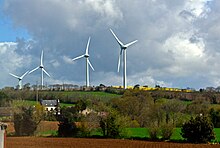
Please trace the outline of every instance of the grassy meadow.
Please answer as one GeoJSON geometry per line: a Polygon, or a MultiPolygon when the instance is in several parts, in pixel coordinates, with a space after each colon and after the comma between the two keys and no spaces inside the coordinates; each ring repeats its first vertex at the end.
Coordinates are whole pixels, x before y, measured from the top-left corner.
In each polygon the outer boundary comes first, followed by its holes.
{"type": "MultiPolygon", "coordinates": [[[[13,102],[13,106],[19,107],[20,106],[35,106],[38,102],[37,101],[25,100],[14,100],[13,102]]],[[[66,107],[76,106],[74,105],[76,104],[68,103],[60,103],[60,106],[63,107],[65,106],[66,107]]]]}
{"type": "MultiPolygon", "coordinates": [[[[125,134],[126,134],[125,138],[132,139],[144,139],[142,140],[146,139],[146,140],[150,138],[149,133],[147,128],[126,128],[125,130],[125,134]]],[[[175,128],[171,137],[171,141],[180,141],[184,140],[181,135],[181,128],[175,128]]],[[[55,130],[48,130],[50,131],[45,131],[37,133],[37,135],[42,136],[57,136],[57,131],[55,130]]],[[[216,137],[216,141],[220,142],[220,128],[215,128],[214,130],[216,137]]],[[[95,137],[99,136],[98,137],[102,136],[102,134],[100,130],[99,129],[96,131],[94,131],[90,134],[95,137]]]]}

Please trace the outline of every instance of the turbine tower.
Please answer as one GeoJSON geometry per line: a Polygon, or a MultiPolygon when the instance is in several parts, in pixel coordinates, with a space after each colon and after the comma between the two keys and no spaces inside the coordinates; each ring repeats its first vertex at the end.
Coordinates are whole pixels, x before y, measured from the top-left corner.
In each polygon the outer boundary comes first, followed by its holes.
{"type": "Polygon", "coordinates": [[[123,52],[123,88],[126,89],[127,87],[127,81],[126,66],[126,49],[130,46],[138,41],[139,40],[136,40],[126,44],[123,44],[118,38],[112,30],[111,28],[110,30],[111,32],[118,43],[120,47],[120,50],[118,62],[118,71],[119,73],[120,66],[120,62],[122,54],[123,52]]]}
{"type": "Polygon", "coordinates": [[[21,76],[20,77],[11,73],[9,73],[10,75],[18,79],[19,81],[18,80],[19,89],[22,89],[22,79],[25,78],[23,77],[27,75],[29,71],[26,72],[21,76]]]}
{"type": "Polygon", "coordinates": [[[43,75],[44,73],[48,76],[50,77],[49,73],[45,70],[43,63],[43,49],[41,53],[41,58],[40,65],[38,66],[34,69],[29,72],[29,74],[35,71],[40,68],[41,70],[41,90],[43,87],[43,83],[44,85],[43,80],[43,75]]]}
{"type": "Polygon", "coordinates": [[[94,69],[90,61],[89,60],[89,51],[88,53],[90,41],[90,37],[89,37],[86,48],[85,54],[79,56],[71,60],[74,61],[84,57],[86,60],[86,87],[89,87],[90,83],[89,85],[89,65],[94,72],[94,69]]]}

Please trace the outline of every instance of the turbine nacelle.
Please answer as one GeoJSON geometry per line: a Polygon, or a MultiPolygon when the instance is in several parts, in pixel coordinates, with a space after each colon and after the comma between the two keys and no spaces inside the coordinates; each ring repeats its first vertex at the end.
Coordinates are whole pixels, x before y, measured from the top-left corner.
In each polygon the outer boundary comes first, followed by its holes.
{"type": "Polygon", "coordinates": [[[124,46],[121,46],[122,51],[123,50],[126,50],[128,48],[124,46]]]}
{"type": "Polygon", "coordinates": [[[89,54],[84,54],[85,59],[86,58],[89,58],[89,54]]]}

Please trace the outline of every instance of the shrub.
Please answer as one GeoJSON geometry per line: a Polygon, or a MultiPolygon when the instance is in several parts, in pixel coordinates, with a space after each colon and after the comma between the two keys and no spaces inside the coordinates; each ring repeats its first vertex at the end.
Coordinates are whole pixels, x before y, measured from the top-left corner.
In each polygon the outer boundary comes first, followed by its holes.
{"type": "Polygon", "coordinates": [[[220,110],[216,110],[213,108],[211,108],[209,114],[210,117],[213,124],[215,128],[219,128],[220,126],[220,110]]]}
{"type": "Polygon", "coordinates": [[[174,127],[172,124],[165,124],[161,126],[161,135],[163,140],[169,140],[172,135],[174,127]]]}
{"type": "Polygon", "coordinates": [[[82,122],[81,122],[78,129],[79,129],[78,134],[79,137],[89,137],[91,133],[91,131],[88,126],[88,123],[82,122]]]}
{"type": "Polygon", "coordinates": [[[127,116],[122,116],[116,111],[112,109],[113,110],[109,110],[109,112],[104,115],[99,116],[99,126],[101,129],[102,133],[104,137],[115,138],[119,138],[126,137],[127,135],[126,129],[131,121],[130,118],[126,117],[127,116]]]}
{"type": "Polygon", "coordinates": [[[159,139],[158,136],[160,131],[159,127],[155,126],[150,127],[148,128],[150,137],[150,139],[155,140],[159,139]]]}
{"type": "Polygon", "coordinates": [[[120,135],[120,128],[119,130],[120,126],[116,123],[116,118],[113,116],[108,116],[105,118],[101,118],[100,123],[99,121],[99,126],[101,127],[104,138],[106,136],[112,138],[118,138],[120,135]]]}
{"type": "Polygon", "coordinates": [[[63,137],[77,137],[79,133],[79,129],[76,125],[75,123],[78,119],[78,116],[79,114],[76,108],[74,107],[63,107],[61,110],[61,114],[58,119],[59,120],[58,129],[58,136],[63,137]]]}
{"type": "Polygon", "coordinates": [[[188,142],[195,143],[205,143],[209,142],[214,139],[215,139],[215,137],[213,129],[214,129],[213,125],[209,119],[205,116],[197,116],[196,118],[192,118],[182,126],[181,131],[182,132],[181,134],[183,138],[185,138],[188,142]]]}
{"type": "Polygon", "coordinates": [[[58,136],[61,137],[72,137],[77,136],[78,132],[78,128],[76,126],[75,122],[69,122],[67,118],[66,117],[63,121],[58,124],[59,128],[58,126],[58,136]]]}
{"type": "Polygon", "coordinates": [[[35,130],[36,132],[37,126],[39,123],[39,122],[35,120],[34,115],[34,109],[32,107],[26,108],[22,107],[21,110],[22,111],[18,113],[14,113],[14,122],[15,134],[18,136],[27,136],[34,135],[35,130]]]}

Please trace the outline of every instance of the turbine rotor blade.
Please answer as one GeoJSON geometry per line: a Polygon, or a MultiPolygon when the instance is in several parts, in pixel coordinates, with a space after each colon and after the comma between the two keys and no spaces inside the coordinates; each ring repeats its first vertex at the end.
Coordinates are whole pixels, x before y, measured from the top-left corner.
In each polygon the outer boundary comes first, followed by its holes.
{"type": "Polygon", "coordinates": [[[92,70],[95,71],[90,61],[88,59],[88,62],[92,70]]]}
{"type": "Polygon", "coordinates": [[[41,56],[41,65],[43,65],[43,51],[42,49],[41,56]]]}
{"type": "Polygon", "coordinates": [[[82,56],[79,56],[71,60],[73,61],[84,57],[84,55],[80,55],[82,56]]]}
{"type": "Polygon", "coordinates": [[[10,75],[18,79],[20,78],[20,77],[11,73],[9,73],[10,75]]]}
{"type": "Polygon", "coordinates": [[[43,72],[50,77],[49,73],[43,68],[42,67],[43,72]]]}
{"type": "Polygon", "coordinates": [[[120,58],[122,54],[122,48],[120,51],[118,62],[118,73],[120,69],[120,60],[121,62],[120,58]]]}
{"type": "Polygon", "coordinates": [[[137,42],[139,40],[134,40],[136,41],[133,41],[125,45],[125,47],[128,47],[137,42]]]}
{"type": "Polygon", "coordinates": [[[124,45],[118,38],[112,30],[110,29],[111,32],[118,43],[121,47],[124,47],[124,45]]]}
{"type": "Polygon", "coordinates": [[[28,74],[29,74],[35,71],[40,68],[39,66],[29,72],[28,74]]]}
{"type": "Polygon", "coordinates": [[[87,43],[86,52],[85,54],[88,55],[89,46],[90,42],[90,36],[87,43]]]}
{"type": "Polygon", "coordinates": [[[19,78],[23,79],[24,76],[27,75],[29,71],[26,72],[19,78]]]}

